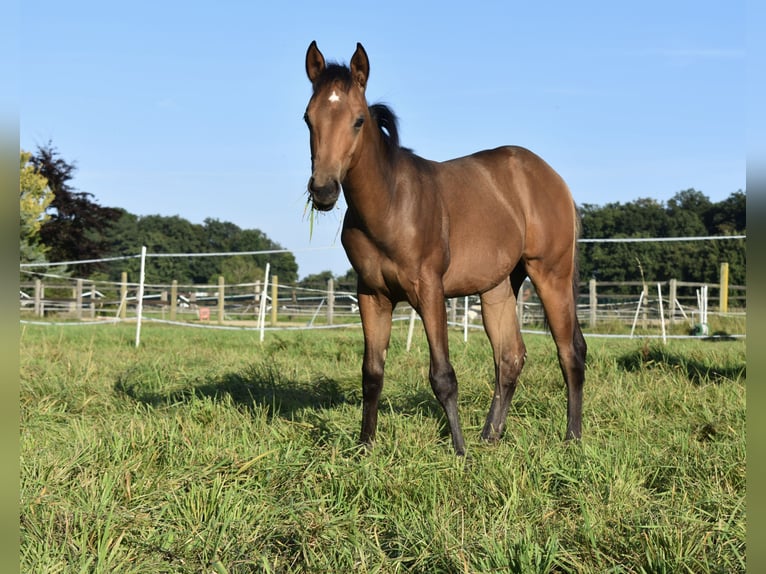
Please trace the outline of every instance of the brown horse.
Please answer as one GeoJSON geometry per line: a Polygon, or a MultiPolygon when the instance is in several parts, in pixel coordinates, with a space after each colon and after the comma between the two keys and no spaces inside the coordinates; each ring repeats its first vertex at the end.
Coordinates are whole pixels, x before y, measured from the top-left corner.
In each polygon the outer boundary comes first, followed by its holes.
{"type": "Polygon", "coordinates": [[[365,93],[370,63],[363,47],[358,43],[349,67],[327,62],[313,41],[306,54],[306,71],[314,89],[304,117],[310,131],[312,173],[307,187],[313,208],[324,212],[334,207],[342,189],[348,206],[343,225],[342,243],[358,278],[358,296],[365,343],[362,368],[363,408],[360,442],[369,446],[375,438],[379,397],[383,386],[385,358],[390,338],[393,309],[398,302],[407,301],[422,318],[430,350],[429,382],[446,415],[456,453],[465,454],[465,444],[458,417],[456,376],[449,359],[445,298],[480,294],[484,327],[493,350],[495,366],[495,391],[481,437],[494,442],[501,436],[526,352],[516,314],[516,296],[525,277],[530,277],[543,304],[567,388],[568,401],[566,439],[580,438],[586,345],[576,315],[576,249],[579,226],[575,205],[565,182],[545,161],[522,147],[503,147],[440,163],[424,159],[399,145],[396,118],[387,106],[367,104],[365,93]]]}

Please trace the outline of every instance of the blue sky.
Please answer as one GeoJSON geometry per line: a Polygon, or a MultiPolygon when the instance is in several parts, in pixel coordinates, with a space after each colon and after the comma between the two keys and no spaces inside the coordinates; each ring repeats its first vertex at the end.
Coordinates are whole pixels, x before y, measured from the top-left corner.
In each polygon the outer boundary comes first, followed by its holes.
{"type": "Polygon", "coordinates": [[[577,203],[601,205],[650,197],[662,202],[690,186],[718,202],[746,185],[746,2],[648,0],[643,2],[400,2],[174,2],[54,2],[46,0],[21,6],[18,94],[20,146],[28,151],[51,141],[63,158],[78,164],[74,186],[93,195],[99,204],[124,208],[137,215],[178,215],[199,224],[208,216],[259,230],[295,253],[301,276],[326,270],[342,275],[349,267],[338,236],[345,204],[318,220],[311,239],[303,205],[310,166],[308,135],[302,117],[311,89],[304,70],[305,51],[314,39],[328,60],[349,61],[358,40],[366,47],[371,66],[367,100],[388,102],[399,116],[402,143],[426,158],[441,160],[504,144],[524,145],[542,156],[567,180],[577,203]]]}

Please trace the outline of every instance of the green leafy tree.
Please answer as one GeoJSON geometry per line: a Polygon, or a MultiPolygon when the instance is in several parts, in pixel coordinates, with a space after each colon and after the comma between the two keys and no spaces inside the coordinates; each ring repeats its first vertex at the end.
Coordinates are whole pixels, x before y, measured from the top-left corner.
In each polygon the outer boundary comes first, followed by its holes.
{"type": "Polygon", "coordinates": [[[20,261],[24,263],[38,262],[45,262],[47,248],[40,239],[40,229],[49,217],[46,212],[54,197],[46,179],[30,161],[32,156],[30,152],[20,151],[20,210],[20,261]]]}
{"type": "MultiPolygon", "coordinates": [[[[221,271],[220,275],[224,277],[227,283],[232,284],[251,283],[257,281],[263,281],[265,276],[265,269],[260,268],[252,256],[242,255],[237,255],[224,258],[221,263],[220,267],[221,271]]],[[[211,278],[211,283],[215,281],[215,278],[211,278]]]]}
{"type": "MultiPolygon", "coordinates": [[[[61,158],[50,143],[46,146],[40,146],[30,160],[37,172],[45,178],[54,197],[49,206],[51,211],[48,218],[40,227],[40,238],[49,250],[49,260],[54,261],[75,261],[97,259],[106,256],[107,244],[104,235],[119,214],[118,210],[100,205],[91,199],[93,194],[75,191],[70,183],[76,169],[74,163],[69,163],[61,158]]],[[[78,275],[87,276],[104,266],[99,263],[80,264],[76,271],[78,275]]]]}
{"type": "Polygon", "coordinates": [[[711,234],[724,234],[731,235],[744,234],[746,227],[746,194],[741,190],[730,195],[727,199],[712,205],[710,212],[705,218],[708,231],[711,234]]]}
{"type": "MultiPolygon", "coordinates": [[[[246,252],[253,251],[280,250],[280,246],[272,241],[259,230],[243,230],[232,223],[209,219],[202,225],[192,223],[179,216],[152,215],[139,217],[120,209],[120,216],[106,235],[112,256],[136,255],[145,245],[149,254],[246,252]]],[[[297,275],[297,264],[292,253],[271,254],[198,257],[151,257],[147,259],[146,275],[147,281],[158,283],[170,283],[173,279],[182,283],[216,283],[219,275],[223,275],[228,283],[252,282],[263,278],[266,263],[271,263],[271,273],[279,275],[281,284],[295,282],[297,275]]],[[[131,281],[138,277],[139,261],[132,259],[109,263],[108,277],[117,281],[122,271],[128,271],[131,281]]]]}
{"type": "MultiPolygon", "coordinates": [[[[727,199],[713,205],[712,213],[706,219],[708,226],[708,233],[715,235],[746,235],[746,194],[740,190],[730,195],[727,199]]],[[[729,278],[732,285],[746,285],[746,252],[744,239],[738,239],[718,243],[718,260],[729,262],[730,266],[729,278]]]]}
{"type": "MultiPolygon", "coordinates": [[[[261,279],[265,271],[266,264],[269,263],[271,276],[277,275],[281,284],[294,283],[297,279],[298,268],[293,255],[289,253],[262,253],[264,254],[237,255],[232,262],[227,258],[219,258],[216,262],[216,273],[224,274],[228,282],[232,281],[227,276],[237,276],[246,277],[245,282],[249,282],[254,280],[253,274],[257,274],[261,279]],[[228,274],[224,273],[224,269],[228,269],[228,274]]],[[[262,232],[256,229],[242,229],[230,222],[222,222],[216,219],[207,218],[204,222],[204,232],[208,248],[213,252],[233,252],[278,251],[284,248],[271,240],[262,232]]]]}

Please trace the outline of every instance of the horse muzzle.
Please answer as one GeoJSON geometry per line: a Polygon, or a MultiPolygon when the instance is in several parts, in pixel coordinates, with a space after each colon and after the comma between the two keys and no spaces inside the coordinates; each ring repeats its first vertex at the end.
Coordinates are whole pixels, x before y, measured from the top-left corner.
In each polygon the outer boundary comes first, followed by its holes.
{"type": "Polygon", "coordinates": [[[308,191],[314,208],[320,211],[329,211],[334,207],[340,194],[341,187],[339,182],[334,179],[330,179],[326,182],[321,184],[312,176],[308,184],[308,191]]]}

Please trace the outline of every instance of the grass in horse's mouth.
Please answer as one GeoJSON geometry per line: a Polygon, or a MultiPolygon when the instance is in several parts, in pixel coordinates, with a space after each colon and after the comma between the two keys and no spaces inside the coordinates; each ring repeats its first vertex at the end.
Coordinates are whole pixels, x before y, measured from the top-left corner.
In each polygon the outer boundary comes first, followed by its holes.
{"type": "Polygon", "coordinates": [[[310,196],[307,199],[304,209],[304,218],[308,210],[309,228],[310,240],[312,239],[313,235],[314,222],[318,211],[314,208],[313,203],[310,196]]]}

